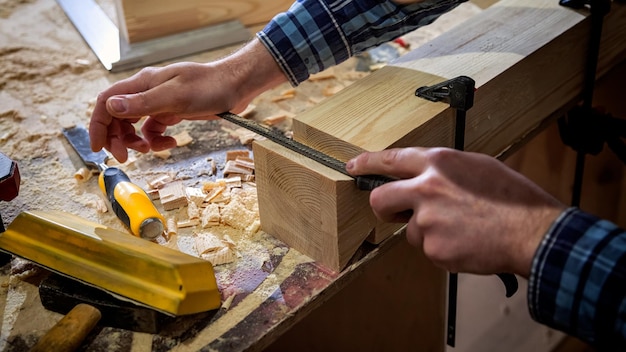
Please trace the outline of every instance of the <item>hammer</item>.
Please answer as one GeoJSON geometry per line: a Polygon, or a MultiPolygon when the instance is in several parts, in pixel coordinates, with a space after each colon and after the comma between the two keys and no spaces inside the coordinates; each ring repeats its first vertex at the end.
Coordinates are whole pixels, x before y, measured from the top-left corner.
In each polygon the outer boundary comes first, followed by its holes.
{"type": "Polygon", "coordinates": [[[52,273],[39,284],[39,294],[42,304],[46,309],[66,315],[45,334],[30,351],[73,351],[79,348],[85,339],[98,324],[100,325],[140,332],[151,333],[158,333],[165,324],[173,321],[174,317],[147,307],[138,305],[128,301],[119,299],[105,291],[82,283],[74,279],[52,273]]]}

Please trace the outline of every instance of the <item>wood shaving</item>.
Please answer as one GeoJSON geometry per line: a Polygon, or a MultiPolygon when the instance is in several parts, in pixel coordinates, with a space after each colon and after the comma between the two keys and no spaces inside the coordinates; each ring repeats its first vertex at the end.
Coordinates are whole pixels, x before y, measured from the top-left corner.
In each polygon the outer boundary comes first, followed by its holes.
{"type": "Polygon", "coordinates": [[[247,158],[238,157],[235,161],[235,163],[237,166],[249,169],[252,171],[254,171],[255,167],[253,159],[247,158]]]}
{"type": "Polygon", "coordinates": [[[176,144],[178,148],[179,147],[185,146],[193,142],[193,139],[186,130],[185,130],[181,132],[173,136],[172,137],[176,140],[176,144]]]}
{"type": "Polygon", "coordinates": [[[215,198],[216,199],[220,198],[222,193],[226,190],[226,186],[224,185],[225,186],[214,187],[216,188],[211,188],[208,192],[207,196],[205,197],[205,201],[208,202],[215,202],[215,198]]]}
{"type": "Polygon", "coordinates": [[[189,202],[187,208],[187,214],[189,219],[192,220],[196,220],[200,219],[200,209],[197,204],[193,202],[189,202]]]}
{"type": "Polygon", "coordinates": [[[283,95],[272,97],[271,100],[273,102],[277,102],[285,100],[292,99],[295,97],[295,93],[291,94],[283,95]]]}
{"type": "Polygon", "coordinates": [[[179,229],[182,228],[194,227],[198,225],[199,225],[200,221],[197,219],[185,219],[177,221],[177,226],[179,229]]]}
{"type": "Polygon", "coordinates": [[[201,217],[201,227],[206,228],[212,226],[216,226],[220,224],[221,217],[220,214],[220,206],[216,203],[210,203],[202,210],[201,217]]]}
{"type": "Polygon", "coordinates": [[[169,240],[178,233],[178,225],[175,217],[168,217],[166,221],[166,231],[164,232],[166,236],[166,239],[169,240]]]}
{"type": "Polygon", "coordinates": [[[269,126],[273,126],[278,124],[286,120],[288,116],[286,115],[288,114],[281,113],[279,114],[274,115],[264,118],[261,123],[268,125],[269,126]]]}
{"type": "Polygon", "coordinates": [[[226,152],[226,161],[236,160],[239,157],[244,157],[249,158],[250,154],[249,150],[230,150],[226,152]]]}
{"type": "Polygon", "coordinates": [[[222,207],[221,212],[221,221],[225,224],[236,229],[246,230],[258,218],[258,214],[246,208],[242,202],[238,201],[230,201],[222,207]]]}
{"type": "Polygon", "coordinates": [[[204,202],[206,197],[206,193],[201,188],[195,187],[186,187],[185,190],[189,203],[193,203],[197,206],[201,206],[203,202],[204,202]]]}
{"type": "Polygon", "coordinates": [[[167,184],[173,181],[173,179],[172,175],[168,174],[162,174],[164,175],[159,175],[148,180],[147,179],[147,184],[149,188],[154,189],[158,189],[162,188],[167,184]]]}
{"type": "Polygon", "coordinates": [[[221,308],[225,310],[227,310],[229,309],[236,294],[230,294],[222,303],[221,308]]]}
{"type": "Polygon", "coordinates": [[[223,241],[219,236],[212,232],[208,231],[204,231],[194,234],[195,240],[195,246],[198,253],[201,258],[210,261],[214,266],[229,263],[235,261],[234,243],[231,241],[223,241]]]}
{"type": "Polygon", "coordinates": [[[75,172],[74,177],[78,182],[83,182],[87,181],[91,178],[93,174],[92,171],[85,167],[81,167],[75,172]]]}
{"type": "Polygon", "coordinates": [[[187,196],[185,191],[185,187],[182,182],[178,181],[167,183],[163,188],[158,191],[160,200],[162,205],[165,210],[171,210],[175,209],[180,208],[188,204],[187,196]]]}
{"type": "Polygon", "coordinates": [[[253,104],[249,104],[246,108],[245,110],[238,114],[242,117],[247,118],[253,113],[256,108],[256,105],[253,104]]]}
{"type": "Polygon", "coordinates": [[[171,151],[168,149],[161,151],[152,151],[152,155],[158,158],[163,159],[167,159],[171,157],[171,151]]]}
{"type": "Polygon", "coordinates": [[[322,94],[327,97],[331,96],[337,93],[343,89],[344,88],[343,86],[335,85],[328,85],[330,86],[326,86],[322,91],[322,94]]]}
{"type": "Polygon", "coordinates": [[[238,175],[250,175],[252,174],[254,170],[245,166],[242,166],[239,164],[234,160],[230,160],[228,161],[227,161],[223,171],[223,174],[228,177],[238,175]]]}
{"type": "Polygon", "coordinates": [[[312,82],[323,80],[332,79],[336,78],[336,76],[332,69],[330,69],[314,74],[310,75],[308,80],[312,82]]]}

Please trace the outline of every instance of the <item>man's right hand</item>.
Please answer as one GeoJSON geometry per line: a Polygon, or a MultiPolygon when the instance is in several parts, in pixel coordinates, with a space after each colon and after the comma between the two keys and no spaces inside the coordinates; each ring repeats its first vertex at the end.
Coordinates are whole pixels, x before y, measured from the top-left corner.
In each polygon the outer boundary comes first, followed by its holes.
{"type": "Polygon", "coordinates": [[[452,272],[467,272],[479,274],[491,274],[509,272],[528,277],[535,252],[552,223],[566,207],[536,185],[495,158],[483,154],[464,152],[446,148],[414,148],[392,149],[376,152],[363,153],[347,163],[347,171],[354,175],[386,175],[399,180],[382,185],[371,192],[370,204],[378,219],[389,222],[407,222],[407,239],[412,245],[422,248],[427,257],[440,266],[452,272]]]}

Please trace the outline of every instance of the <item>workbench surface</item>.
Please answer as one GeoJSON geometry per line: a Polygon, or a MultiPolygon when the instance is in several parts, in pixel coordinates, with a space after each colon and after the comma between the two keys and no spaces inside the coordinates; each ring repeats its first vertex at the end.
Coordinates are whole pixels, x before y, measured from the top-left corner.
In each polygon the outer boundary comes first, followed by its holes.
{"type": "MultiPolygon", "coordinates": [[[[0,150],[18,163],[22,179],[20,193],[16,199],[0,204],[0,213],[6,226],[21,212],[27,210],[62,210],[125,231],[113,213],[102,211],[102,197],[94,179],[81,183],[72,177],[81,164],[63,139],[61,129],[78,124],[87,124],[97,93],[134,72],[110,73],[103,68],[54,0],[10,1],[0,2],[0,29],[3,39],[0,56],[0,150]]],[[[327,269],[261,231],[247,239],[253,245],[240,249],[240,258],[233,263],[215,267],[222,298],[228,305],[211,312],[180,318],[155,335],[104,327],[97,329],[88,342],[88,350],[101,351],[152,350],[261,350],[303,317],[345,286],[402,237],[399,233],[379,246],[364,244],[346,270],[339,273],[327,269]]],[[[0,312],[2,316],[0,335],[0,350],[13,351],[23,350],[33,345],[62,315],[43,309],[38,297],[37,284],[48,272],[21,260],[14,260],[0,270],[0,312]]],[[[209,155],[218,160],[227,149],[248,148],[224,131],[234,127],[221,120],[179,125],[171,134],[186,128],[195,140],[191,145],[174,150],[167,160],[148,154],[134,156],[132,165],[125,166],[130,177],[140,184],[149,176],[164,172],[173,172],[188,185],[198,185],[210,179],[201,161],[209,155]]],[[[296,114],[324,98],[326,90],[344,87],[364,75],[353,71],[355,63],[349,62],[337,69],[336,78],[317,82],[306,82],[299,87],[295,98],[276,102],[271,99],[290,87],[285,85],[263,95],[255,101],[258,116],[270,116],[280,110],[296,114]]],[[[196,55],[185,60],[206,62],[223,56],[240,46],[234,46],[196,55]]],[[[429,28],[423,39],[433,35],[433,28],[429,28]]]]}

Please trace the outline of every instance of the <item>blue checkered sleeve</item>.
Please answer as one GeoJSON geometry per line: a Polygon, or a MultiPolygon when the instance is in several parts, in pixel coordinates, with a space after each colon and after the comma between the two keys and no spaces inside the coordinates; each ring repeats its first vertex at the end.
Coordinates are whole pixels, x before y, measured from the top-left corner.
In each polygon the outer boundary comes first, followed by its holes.
{"type": "Polygon", "coordinates": [[[603,350],[626,351],[626,231],[609,222],[586,213],[576,208],[568,208],[556,221],[542,242],[535,255],[529,280],[528,299],[530,314],[537,321],[577,337],[603,350]]]}
{"type": "Polygon", "coordinates": [[[267,48],[288,78],[292,85],[296,86],[313,74],[340,63],[352,56],[372,47],[392,40],[417,28],[430,24],[440,16],[467,0],[425,0],[419,3],[404,5],[398,5],[389,0],[297,0],[288,11],[276,15],[264,29],[257,33],[257,37],[267,48]]]}

